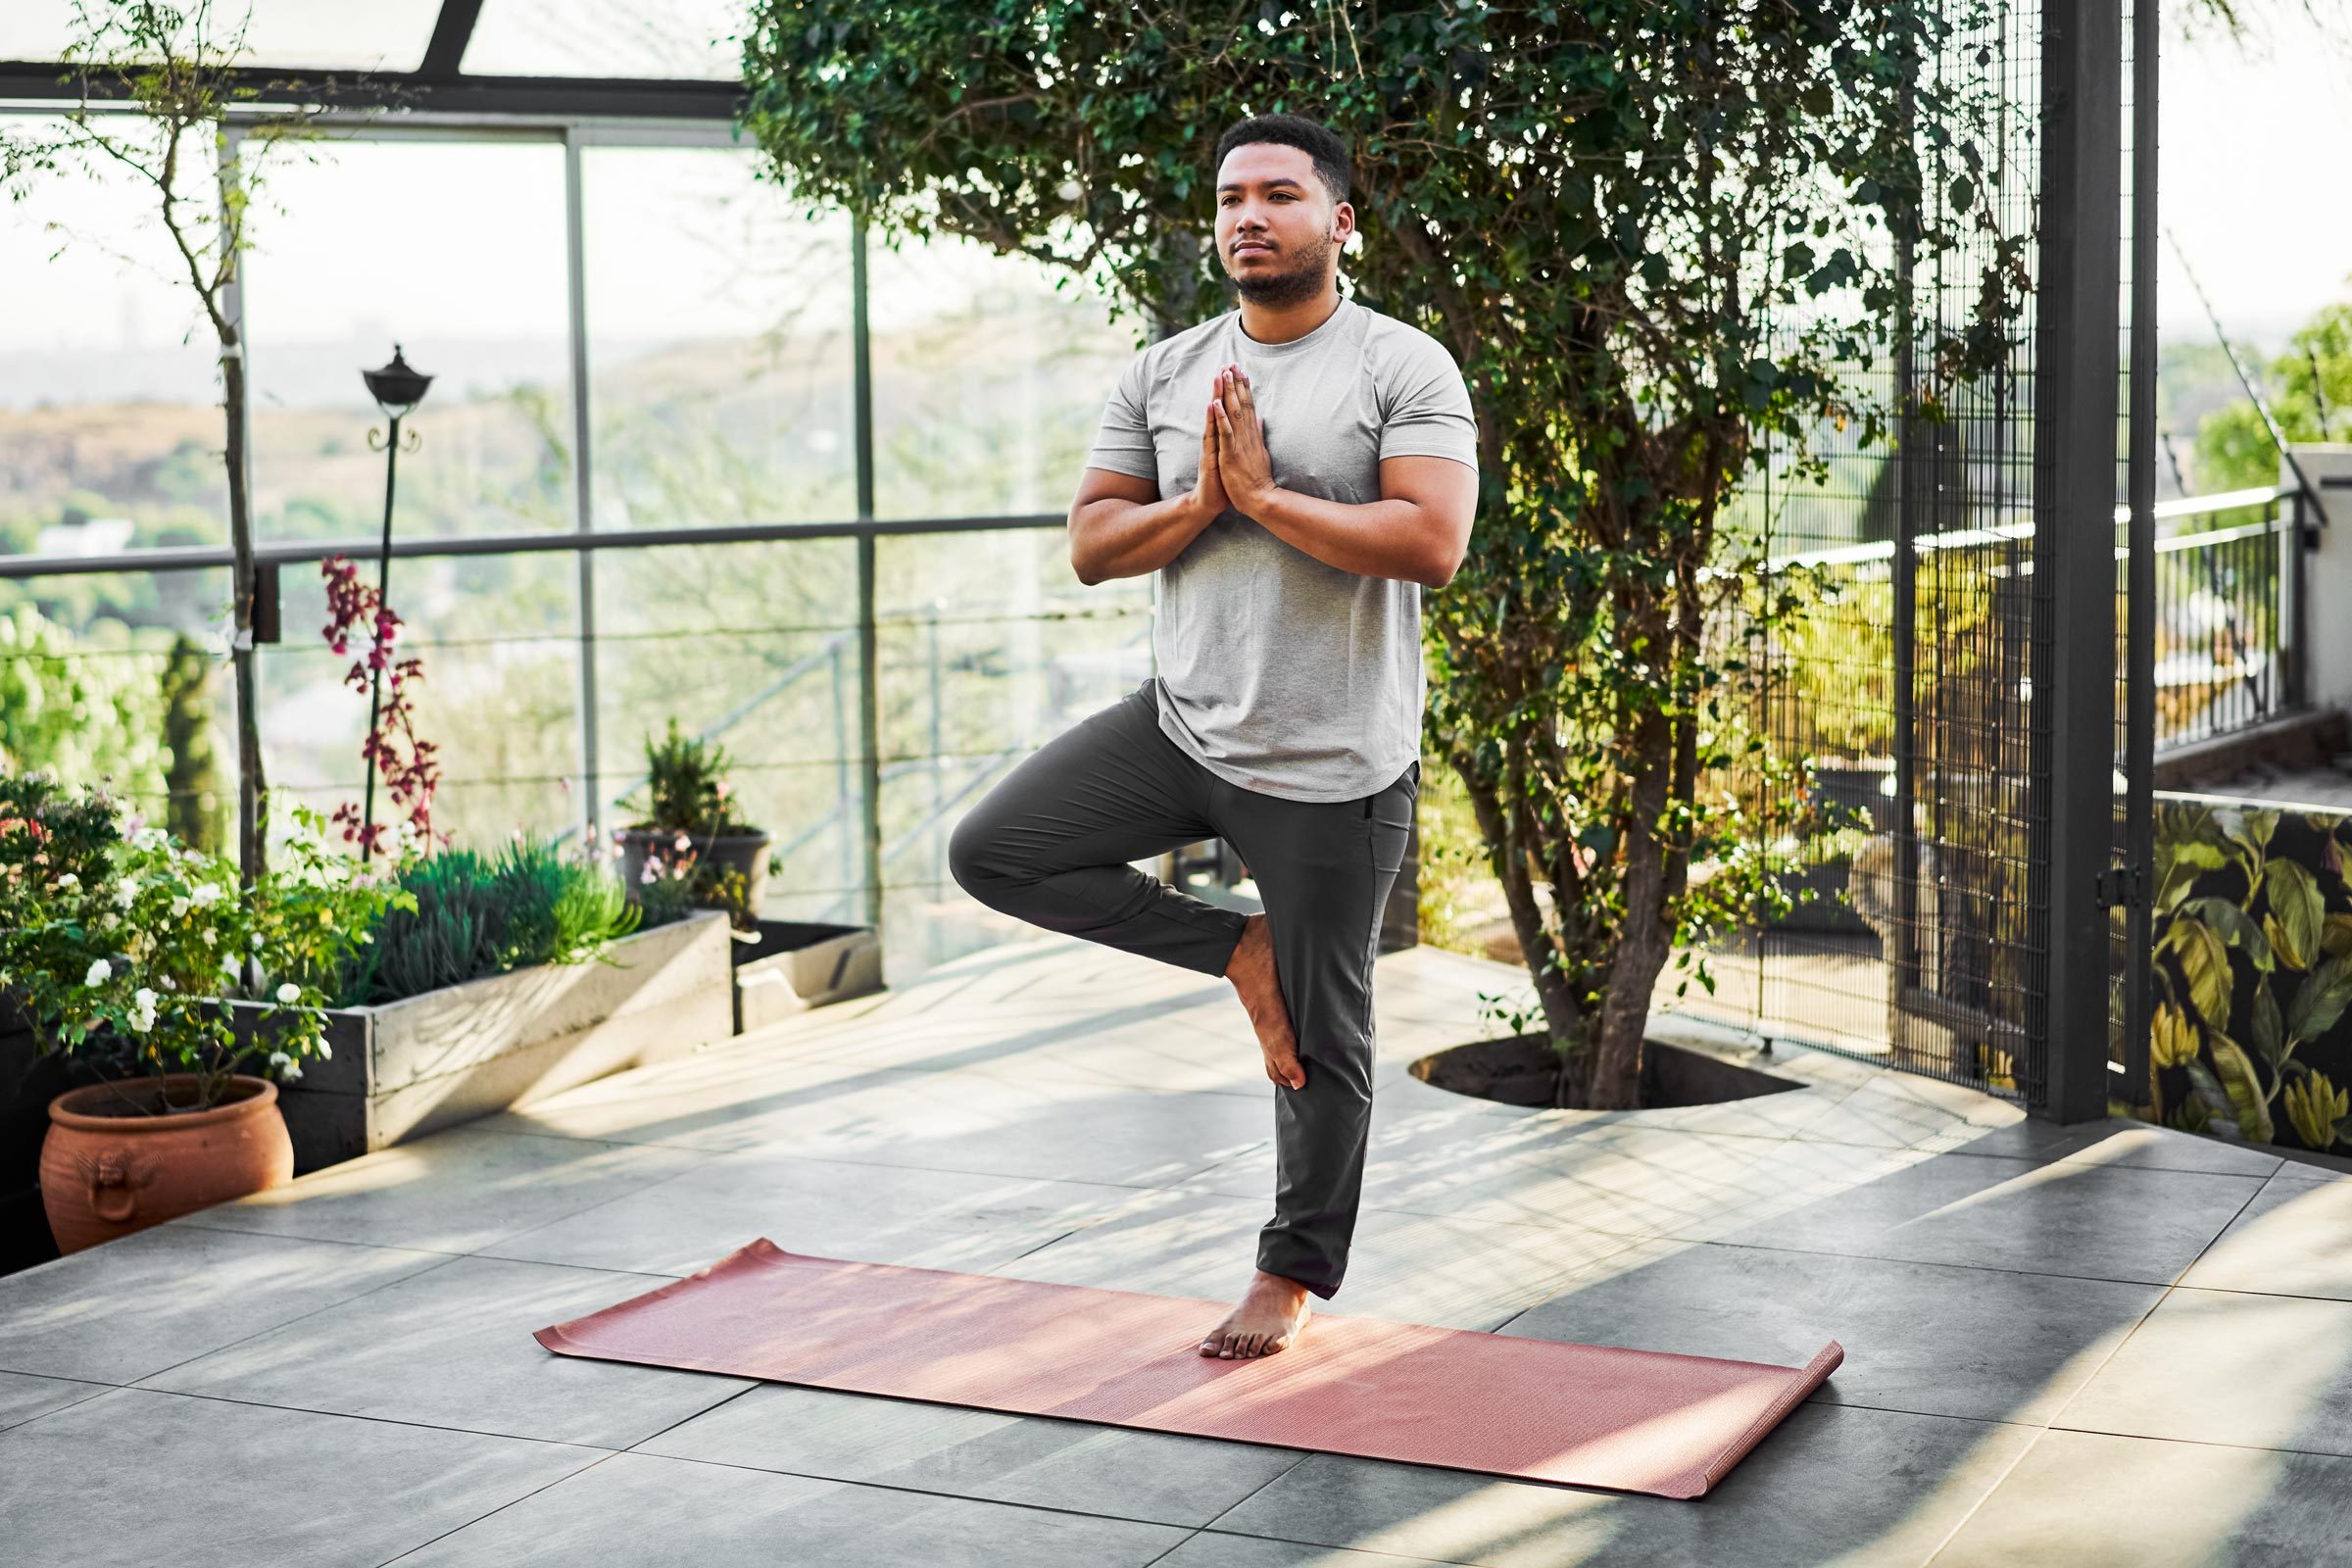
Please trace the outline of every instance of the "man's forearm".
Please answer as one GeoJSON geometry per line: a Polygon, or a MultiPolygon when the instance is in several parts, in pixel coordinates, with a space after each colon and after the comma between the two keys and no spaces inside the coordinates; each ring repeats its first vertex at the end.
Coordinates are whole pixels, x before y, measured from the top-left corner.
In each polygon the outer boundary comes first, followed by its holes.
{"type": "Polygon", "coordinates": [[[1073,568],[1082,582],[1090,585],[1106,579],[1150,574],[1177,557],[1213,518],[1201,515],[1190,491],[1146,504],[1116,499],[1097,500],[1079,511],[1071,519],[1073,568]]]}
{"type": "Polygon", "coordinates": [[[1337,502],[1274,487],[1237,510],[1287,542],[1327,564],[1363,575],[1430,583],[1444,574],[1434,558],[1427,519],[1416,502],[1397,497],[1358,504],[1337,502]]]}

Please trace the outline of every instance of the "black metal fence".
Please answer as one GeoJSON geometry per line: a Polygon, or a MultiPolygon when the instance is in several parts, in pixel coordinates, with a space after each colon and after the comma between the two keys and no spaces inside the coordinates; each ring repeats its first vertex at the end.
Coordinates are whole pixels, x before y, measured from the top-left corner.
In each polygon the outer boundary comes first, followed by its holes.
{"type": "MultiPolygon", "coordinates": [[[[1754,1029],[1969,1085],[2075,1119],[2106,1105],[2111,909],[2131,896],[2132,876],[2107,874],[2120,761],[2146,770],[2124,744],[2127,606],[2136,538],[2157,630],[2156,734],[2174,745],[2256,723],[2300,701],[2291,521],[2269,491],[2157,508],[2128,477],[2125,407],[2141,417],[2153,279],[2137,277],[2124,313],[2126,158],[2121,86],[2129,52],[2117,9],[2050,0],[1984,7],[1954,67],[1990,73],[2014,114],[1997,126],[1980,173],[1992,204],[1974,240],[1918,276],[1918,317],[1884,388],[1890,407],[1911,412],[1932,392],[1935,417],[1902,416],[1893,453],[1833,452],[1829,488],[1759,485],[1750,503],[1768,520],[1772,575],[1798,587],[1805,608],[1771,639],[1761,722],[1780,754],[1809,760],[1810,791],[1768,813],[1763,831],[1796,858],[1789,915],[1758,925],[1712,956],[1719,987],[1674,1004],[1754,1029]],[[1990,370],[1961,381],[1936,380],[1932,346],[1975,322],[1984,270],[2009,260],[2032,275],[2028,311],[1990,370]],[[2227,526],[2190,530],[2210,514],[2250,507],[2227,526]]],[[[2144,254],[2153,160],[2133,159],[2134,259],[2144,254]]],[[[2133,78],[2134,109],[2153,109],[2153,56],[2133,78]]]]}

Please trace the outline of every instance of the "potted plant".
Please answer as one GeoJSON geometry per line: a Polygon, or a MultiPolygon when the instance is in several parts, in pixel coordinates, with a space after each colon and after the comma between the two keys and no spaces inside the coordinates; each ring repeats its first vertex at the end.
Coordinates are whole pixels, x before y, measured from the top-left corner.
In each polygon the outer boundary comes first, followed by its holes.
{"type": "Polygon", "coordinates": [[[389,907],[414,902],[389,876],[359,874],[324,849],[319,814],[298,807],[290,861],[241,893],[236,862],[184,846],[167,832],[131,820],[127,837],[96,822],[111,806],[99,795],[68,811],[16,808],[24,788],[0,785],[10,804],[0,820],[0,976],[32,1023],[42,1052],[88,1056],[103,1064],[101,1080],[56,1096],[39,1162],[42,1200],[58,1249],[65,1253],[291,1179],[294,1153],[270,1071],[298,1079],[304,1057],[332,1055],[318,1008],[327,1000],[321,986],[389,907]],[[270,1028],[260,1039],[233,1029],[227,1002],[257,998],[270,1028]],[[266,1067],[242,1072],[247,1056],[267,1051],[266,1067]],[[71,834],[48,827],[61,814],[74,823],[71,834]]]}
{"type": "Polygon", "coordinates": [[[724,775],[732,762],[722,747],[699,737],[683,737],[674,716],[668,721],[664,740],[647,742],[646,799],[622,804],[644,815],[613,835],[623,853],[622,880],[635,900],[645,886],[666,875],[674,880],[682,873],[702,906],[728,908],[738,929],[749,929],[760,907],[768,866],[769,832],[743,821],[736,812],[732,787],[724,775]],[[741,886],[727,879],[731,871],[741,886]]]}
{"type": "MultiPolygon", "coordinates": [[[[717,911],[653,898],[631,901],[594,841],[570,853],[525,829],[487,852],[457,846],[415,858],[409,850],[427,840],[409,819],[396,819],[391,830],[400,886],[413,900],[378,922],[368,945],[347,956],[329,986],[323,1017],[334,1057],[280,1092],[300,1174],[543,1098],[612,1072],[691,1054],[731,1037],[729,922],[717,911]]],[[[271,1027],[262,1007],[237,1002],[235,1026],[249,1035],[271,1027]]]]}

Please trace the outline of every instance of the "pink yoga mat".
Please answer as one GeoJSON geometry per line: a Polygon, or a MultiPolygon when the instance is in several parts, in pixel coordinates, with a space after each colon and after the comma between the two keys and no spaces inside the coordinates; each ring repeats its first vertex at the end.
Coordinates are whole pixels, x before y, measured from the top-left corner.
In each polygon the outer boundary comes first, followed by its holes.
{"type": "Polygon", "coordinates": [[[1299,1343],[1268,1358],[1230,1360],[1200,1356],[1196,1348],[1231,1303],[789,1254],[760,1238],[693,1275],[533,1336],[555,1352],[831,1389],[1679,1497],[1700,1497],[1842,1361],[1842,1348],[1833,1340],[1802,1368],[1540,1340],[1317,1313],[1299,1343]]]}

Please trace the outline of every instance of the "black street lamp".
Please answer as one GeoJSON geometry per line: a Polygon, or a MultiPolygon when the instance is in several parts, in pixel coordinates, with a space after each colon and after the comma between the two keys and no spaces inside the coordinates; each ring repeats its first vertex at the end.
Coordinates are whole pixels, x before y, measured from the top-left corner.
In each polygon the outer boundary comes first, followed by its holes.
{"type": "MultiPolygon", "coordinates": [[[[387,580],[392,529],[397,460],[401,446],[401,421],[421,400],[433,377],[409,367],[397,342],[393,360],[381,368],[361,371],[368,390],[390,419],[390,432],[379,444],[378,431],[371,427],[368,437],[370,448],[387,452],[387,476],[377,585],[379,612],[387,580]]],[[[372,802],[376,771],[374,747],[370,746],[368,759],[367,786],[361,839],[364,864],[368,859],[371,846],[372,802]]],[[[372,672],[368,735],[373,737],[379,712],[383,663],[378,662],[372,672]]],[[[408,450],[415,452],[420,444],[420,433],[411,430],[408,450]]]]}

